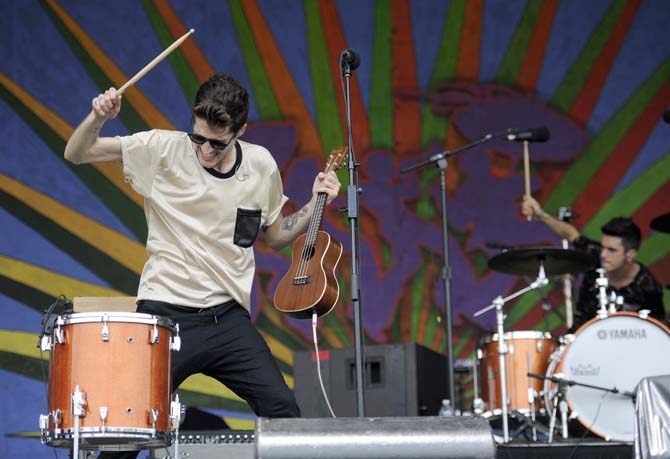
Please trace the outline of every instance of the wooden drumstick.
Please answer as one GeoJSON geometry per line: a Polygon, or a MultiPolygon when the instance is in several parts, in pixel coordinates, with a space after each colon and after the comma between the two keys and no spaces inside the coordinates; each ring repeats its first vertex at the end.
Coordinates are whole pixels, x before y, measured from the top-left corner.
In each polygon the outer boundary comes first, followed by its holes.
{"type": "Polygon", "coordinates": [[[188,32],[178,39],[162,52],[143,68],[138,72],[120,88],[117,90],[117,94],[121,95],[124,91],[134,84],[160,62],[185,41],[190,35],[194,33],[194,29],[190,29],[188,32]]]}
{"type": "MultiPolygon", "coordinates": [[[[529,152],[528,141],[524,141],[523,144],[524,154],[523,152],[524,158],[523,156],[524,162],[524,168],[525,190],[525,195],[530,197],[530,184],[529,161],[529,152]]],[[[531,221],[531,217],[529,214],[527,217],[527,221],[531,221]]]]}

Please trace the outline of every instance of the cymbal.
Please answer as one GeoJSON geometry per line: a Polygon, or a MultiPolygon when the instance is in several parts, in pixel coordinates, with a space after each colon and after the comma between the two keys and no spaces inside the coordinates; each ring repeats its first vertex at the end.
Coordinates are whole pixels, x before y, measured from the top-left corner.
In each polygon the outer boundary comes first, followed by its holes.
{"type": "Polygon", "coordinates": [[[670,233],[670,213],[665,213],[653,219],[650,223],[650,227],[654,230],[659,232],[670,233]]]}
{"type": "Polygon", "coordinates": [[[538,275],[541,261],[547,276],[583,272],[593,268],[598,264],[598,258],[586,252],[549,246],[537,246],[512,249],[504,251],[489,259],[488,266],[493,270],[509,274],[534,276],[538,275]]]}

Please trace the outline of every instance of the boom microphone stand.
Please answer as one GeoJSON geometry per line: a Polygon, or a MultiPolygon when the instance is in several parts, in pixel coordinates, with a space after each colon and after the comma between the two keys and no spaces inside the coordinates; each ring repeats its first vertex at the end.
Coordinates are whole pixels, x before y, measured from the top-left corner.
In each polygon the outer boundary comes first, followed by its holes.
{"type": "Polygon", "coordinates": [[[340,63],[341,73],[346,83],[343,93],[348,135],[348,148],[349,156],[348,160],[349,182],[347,191],[348,199],[348,218],[350,223],[351,237],[351,294],[354,319],[354,339],[357,409],[357,414],[360,418],[365,416],[364,380],[364,368],[363,337],[361,304],[360,251],[360,241],[358,221],[359,209],[358,196],[360,192],[356,168],[360,165],[356,163],[351,124],[350,101],[350,80],[352,73],[360,64],[360,57],[355,50],[347,48],[340,55],[340,63]]]}
{"type": "Polygon", "coordinates": [[[446,178],[447,158],[461,151],[472,148],[488,141],[496,137],[490,133],[469,144],[464,145],[451,151],[447,151],[436,154],[427,159],[408,167],[401,169],[402,174],[434,164],[440,168],[441,188],[442,222],[442,239],[444,258],[444,263],[442,272],[445,303],[445,321],[447,345],[446,346],[448,366],[449,399],[452,405],[456,407],[454,384],[453,332],[452,319],[451,296],[451,275],[448,256],[448,230],[446,204],[447,204],[446,191],[446,178]]]}

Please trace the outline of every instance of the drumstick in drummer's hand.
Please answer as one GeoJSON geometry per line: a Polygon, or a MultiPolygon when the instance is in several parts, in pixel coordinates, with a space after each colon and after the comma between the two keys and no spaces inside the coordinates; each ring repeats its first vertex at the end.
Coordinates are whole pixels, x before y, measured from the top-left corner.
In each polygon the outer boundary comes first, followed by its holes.
{"type": "MultiPolygon", "coordinates": [[[[529,161],[529,154],[528,141],[524,141],[523,144],[524,154],[523,152],[524,166],[525,192],[525,196],[530,196],[530,184],[529,161]]],[[[527,221],[531,221],[532,218],[529,214],[527,217],[527,221]]]]}
{"type": "Polygon", "coordinates": [[[178,39],[162,52],[148,64],[138,72],[120,88],[117,90],[117,94],[121,95],[124,91],[134,84],[160,62],[185,41],[190,35],[194,33],[194,29],[190,29],[188,32],[178,39]]]}

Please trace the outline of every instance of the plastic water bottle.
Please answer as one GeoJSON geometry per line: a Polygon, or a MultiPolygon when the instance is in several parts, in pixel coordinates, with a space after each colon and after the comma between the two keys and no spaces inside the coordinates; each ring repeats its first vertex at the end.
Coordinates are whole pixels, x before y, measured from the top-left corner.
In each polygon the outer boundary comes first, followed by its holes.
{"type": "Polygon", "coordinates": [[[439,416],[443,417],[452,416],[454,415],[450,400],[446,399],[444,399],[443,398],[441,407],[439,411],[439,416]]]}

